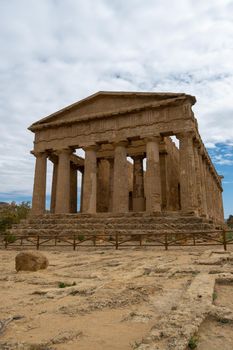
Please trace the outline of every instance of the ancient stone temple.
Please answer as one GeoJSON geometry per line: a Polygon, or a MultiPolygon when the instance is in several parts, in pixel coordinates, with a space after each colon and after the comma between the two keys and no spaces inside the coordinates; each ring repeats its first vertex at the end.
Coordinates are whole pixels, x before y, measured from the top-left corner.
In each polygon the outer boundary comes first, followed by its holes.
{"type": "Polygon", "coordinates": [[[81,188],[79,199],[81,213],[97,214],[101,212],[121,213],[134,212],[146,212],[151,214],[162,212],[193,212],[195,216],[210,218],[215,221],[223,221],[222,189],[221,178],[216,171],[201,139],[192,106],[196,101],[194,96],[181,93],[112,92],[99,92],[84,99],[32,124],[29,128],[35,135],[33,154],[36,160],[32,206],[33,214],[43,214],[45,210],[46,188],[46,168],[48,159],[53,163],[53,171],[50,212],[56,214],[77,213],[77,188],[81,188]],[[76,154],[81,149],[86,153],[84,159],[76,154]],[[77,172],[80,172],[81,183],[77,186],[77,172]],[[171,137],[176,136],[176,143],[171,137]]]}

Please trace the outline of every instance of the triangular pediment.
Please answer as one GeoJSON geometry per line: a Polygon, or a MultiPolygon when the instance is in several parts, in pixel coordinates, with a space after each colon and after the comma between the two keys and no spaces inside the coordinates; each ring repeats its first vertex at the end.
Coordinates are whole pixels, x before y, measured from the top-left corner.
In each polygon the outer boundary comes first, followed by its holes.
{"type": "Polygon", "coordinates": [[[181,97],[192,97],[181,93],[166,93],[144,92],[103,92],[101,91],[84,99],[62,109],[34,123],[29,129],[34,130],[38,127],[42,126],[46,124],[47,126],[64,122],[74,122],[88,118],[88,116],[112,114],[116,114],[125,110],[132,110],[146,105],[153,104],[163,101],[165,102],[177,99],[181,97]]]}

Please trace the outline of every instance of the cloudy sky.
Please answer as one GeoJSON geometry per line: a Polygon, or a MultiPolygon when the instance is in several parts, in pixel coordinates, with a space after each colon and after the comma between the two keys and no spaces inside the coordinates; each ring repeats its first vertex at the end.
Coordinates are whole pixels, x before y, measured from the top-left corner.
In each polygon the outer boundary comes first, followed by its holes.
{"type": "Polygon", "coordinates": [[[33,134],[27,131],[27,127],[36,120],[99,90],[160,91],[183,92],[196,95],[197,99],[194,111],[198,120],[200,132],[218,171],[225,176],[223,184],[224,188],[225,216],[233,212],[232,200],[233,196],[233,1],[228,0],[39,0],[0,0],[0,125],[1,129],[0,156],[0,200],[30,200],[33,185],[34,159],[29,153],[33,142],[33,134]]]}

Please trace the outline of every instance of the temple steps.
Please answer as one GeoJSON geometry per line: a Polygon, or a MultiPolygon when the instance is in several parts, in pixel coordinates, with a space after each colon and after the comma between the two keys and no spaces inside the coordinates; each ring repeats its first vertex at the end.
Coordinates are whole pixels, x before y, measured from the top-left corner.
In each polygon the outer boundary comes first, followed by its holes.
{"type": "Polygon", "coordinates": [[[35,235],[52,236],[58,235],[63,236],[95,234],[112,234],[116,233],[129,234],[158,234],[168,232],[180,233],[185,232],[185,233],[199,231],[208,232],[215,229],[212,221],[204,218],[194,216],[193,214],[178,212],[174,214],[166,213],[151,215],[144,213],[130,213],[124,214],[98,213],[97,215],[83,214],[48,214],[30,217],[28,220],[24,220],[19,224],[14,226],[9,231],[11,234],[27,236],[35,235]]]}
{"type": "Polygon", "coordinates": [[[139,224],[136,228],[134,224],[119,224],[118,225],[110,224],[102,225],[104,224],[96,224],[92,225],[88,224],[76,224],[68,225],[70,224],[62,225],[64,224],[52,225],[40,225],[20,226],[13,229],[18,230],[26,231],[33,229],[34,230],[41,230],[42,228],[45,230],[59,230],[66,231],[72,229],[72,230],[81,229],[88,229],[97,230],[101,230],[112,229],[116,228],[120,230],[135,229],[143,229],[145,228],[151,230],[158,230],[167,228],[170,229],[181,229],[179,230],[186,229],[201,229],[205,230],[211,227],[207,224],[176,224],[178,225],[172,224],[171,225],[165,224],[139,224]]]}

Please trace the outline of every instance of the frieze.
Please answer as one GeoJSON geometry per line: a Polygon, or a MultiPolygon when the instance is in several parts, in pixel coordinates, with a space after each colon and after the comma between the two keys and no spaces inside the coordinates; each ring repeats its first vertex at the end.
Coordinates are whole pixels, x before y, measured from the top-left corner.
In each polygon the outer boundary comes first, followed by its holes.
{"type": "Polygon", "coordinates": [[[80,141],[75,143],[81,144],[81,140],[87,136],[99,142],[103,139],[108,140],[112,132],[116,134],[121,133],[129,137],[140,136],[140,133],[150,127],[150,131],[154,130],[161,133],[181,129],[193,127],[192,121],[183,115],[181,107],[173,107],[171,108],[167,108],[162,111],[151,110],[145,111],[142,113],[133,113],[126,117],[123,115],[108,119],[100,119],[76,123],[76,124],[68,126],[63,126],[59,128],[43,129],[37,132],[36,131],[35,144],[43,142],[49,143],[56,140],[63,139],[80,139],[80,141]],[[104,137],[103,134],[107,134],[104,137]]]}

